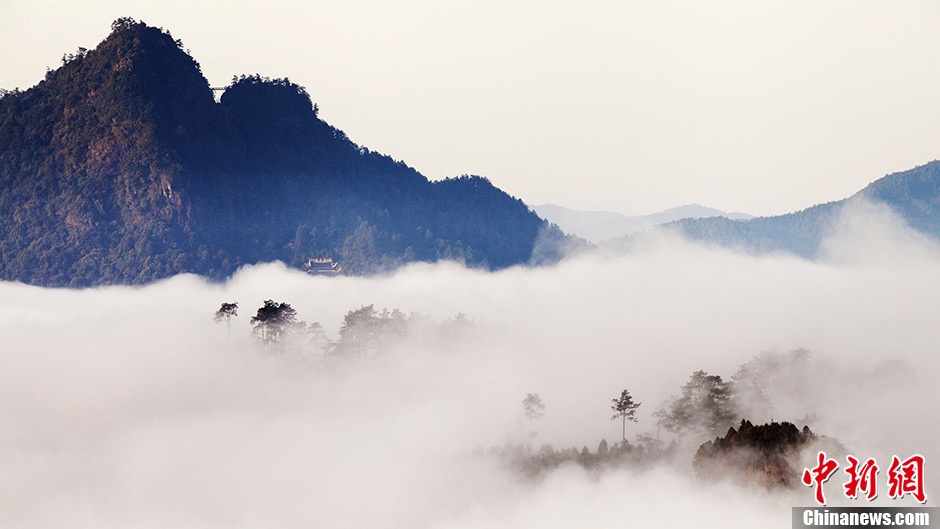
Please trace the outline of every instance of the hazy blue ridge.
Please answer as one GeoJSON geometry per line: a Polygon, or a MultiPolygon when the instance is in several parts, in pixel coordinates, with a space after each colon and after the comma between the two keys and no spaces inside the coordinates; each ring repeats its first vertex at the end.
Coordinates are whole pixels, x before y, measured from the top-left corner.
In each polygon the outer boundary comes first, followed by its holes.
{"type": "Polygon", "coordinates": [[[661,224],[685,218],[696,218],[721,216],[738,219],[747,219],[753,217],[743,213],[726,213],[716,209],[695,204],[685,205],[648,215],[639,215],[629,216],[614,212],[604,211],[577,211],[553,204],[543,204],[533,207],[533,210],[546,220],[556,225],[568,234],[574,235],[596,243],[637,233],[661,224]]]}
{"type": "MultiPolygon", "coordinates": [[[[771,217],[758,217],[748,220],[732,220],[725,218],[684,219],[662,225],[664,229],[675,230],[692,239],[745,250],[752,253],[787,252],[808,258],[817,258],[821,241],[834,227],[843,208],[854,200],[865,199],[887,205],[913,228],[922,233],[940,238],[940,162],[935,161],[909,170],[888,175],[872,183],[850,198],[818,205],[797,212],[771,217]]],[[[622,239],[611,246],[630,245],[629,239],[622,239]]]]}

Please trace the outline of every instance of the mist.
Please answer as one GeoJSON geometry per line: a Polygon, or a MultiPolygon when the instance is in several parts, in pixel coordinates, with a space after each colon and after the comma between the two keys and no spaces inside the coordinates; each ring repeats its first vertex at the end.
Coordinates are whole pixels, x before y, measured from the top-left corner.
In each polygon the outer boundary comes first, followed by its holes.
{"type": "MultiPolygon", "coordinates": [[[[937,316],[940,312],[940,250],[935,242],[912,231],[887,209],[870,203],[849,208],[825,245],[824,258],[815,263],[784,255],[756,256],[695,244],[667,234],[650,234],[628,256],[595,252],[573,257],[551,267],[519,267],[493,273],[468,269],[456,263],[416,264],[386,276],[367,278],[317,278],[274,264],[246,267],[222,285],[183,275],[141,288],[109,287],[76,291],[0,282],[0,525],[7,527],[508,527],[788,527],[791,506],[812,504],[812,489],[771,492],[697,480],[690,469],[692,443],[685,443],[688,461],[643,471],[615,470],[598,474],[566,465],[535,480],[522,479],[493,460],[470,455],[478,449],[526,442],[527,432],[521,402],[528,392],[540,394],[546,406],[535,443],[594,450],[600,440],[620,441],[621,424],[610,420],[610,401],[626,388],[642,404],[626,435],[658,434],[653,412],[699,368],[730,379],[739,366],[762,352],[811,351],[812,371],[781,375],[770,391],[773,405],[752,421],[786,420],[840,440],[856,457],[874,457],[884,466],[892,455],[937,457],[940,429],[931,419],[937,395],[937,316]],[[305,322],[319,322],[333,340],[347,312],[368,304],[422,314],[405,339],[381,356],[355,364],[335,365],[301,341],[278,352],[264,351],[251,336],[250,318],[266,299],[289,302],[305,322]],[[230,334],[211,317],[222,301],[240,303],[230,334]],[[458,334],[440,336],[440,324],[462,312],[473,323],[458,334]]],[[[838,477],[828,485],[829,496],[839,494],[838,477]]],[[[928,469],[927,497],[933,493],[928,469]]]]}

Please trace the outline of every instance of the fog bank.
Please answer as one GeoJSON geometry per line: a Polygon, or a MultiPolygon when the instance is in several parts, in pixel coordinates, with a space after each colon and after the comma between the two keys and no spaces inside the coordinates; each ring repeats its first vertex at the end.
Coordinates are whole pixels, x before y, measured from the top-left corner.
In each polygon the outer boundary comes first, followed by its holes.
{"type": "MultiPolygon", "coordinates": [[[[468,456],[475,448],[525,442],[527,433],[521,402],[527,393],[540,393],[546,407],[535,443],[595,450],[599,440],[620,441],[621,425],[610,420],[610,401],[626,387],[642,405],[627,434],[657,433],[652,413],[699,368],[730,379],[740,365],[763,351],[810,350],[813,369],[773,385],[773,420],[808,421],[814,431],[839,438],[858,457],[876,457],[884,468],[892,455],[924,454],[930,466],[940,439],[932,408],[938,394],[936,314],[940,314],[940,252],[933,242],[910,231],[887,211],[868,204],[848,213],[827,244],[826,260],[814,263],[786,256],[754,257],[665,237],[652,237],[631,255],[586,254],[547,268],[515,268],[490,274],[451,263],[412,265],[384,278],[317,278],[273,264],[245,268],[221,286],[183,275],[143,288],[112,287],[72,292],[0,282],[0,525],[6,527],[459,527],[789,526],[790,506],[811,504],[811,489],[773,494],[723,484],[702,486],[687,467],[664,467],[641,473],[618,471],[597,476],[565,467],[531,484],[489,461],[468,456]],[[249,319],[266,298],[290,303],[305,322],[319,322],[334,340],[347,311],[369,304],[423,314],[428,324],[383,356],[352,365],[331,365],[303,342],[276,353],[263,351],[251,336],[249,319]],[[474,322],[465,332],[442,339],[427,329],[461,312],[474,322]],[[239,302],[228,342],[225,326],[211,320],[221,302],[239,302]]],[[[837,495],[841,476],[830,481],[826,494],[837,495]]]]}

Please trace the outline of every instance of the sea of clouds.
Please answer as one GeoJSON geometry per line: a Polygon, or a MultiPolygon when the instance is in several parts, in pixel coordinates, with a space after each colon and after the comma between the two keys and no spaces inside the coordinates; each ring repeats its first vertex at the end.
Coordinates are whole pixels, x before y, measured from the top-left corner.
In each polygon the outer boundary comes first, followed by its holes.
{"type": "MultiPolygon", "coordinates": [[[[785,255],[756,256],[694,244],[669,235],[650,235],[626,255],[586,253],[545,268],[518,267],[493,273],[468,269],[456,263],[416,264],[386,276],[367,278],[314,278],[278,264],[245,267],[223,285],[184,275],[147,286],[67,290],[0,282],[0,527],[159,528],[356,527],[360,528],[739,527],[789,527],[791,506],[812,504],[812,489],[770,493],[729,483],[698,482],[691,469],[692,446],[685,442],[686,463],[639,471],[615,470],[600,475],[565,466],[533,480],[523,479],[489,459],[469,455],[476,449],[526,442],[527,428],[520,403],[527,393],[539,393],[547,407],[535,442],[594,450],[599,440],[620,441],[621,424],[610,420],[610,401],[626,388],[642,405],[627,434],[658,433],[652,413],[699,368],[730,379],[739,366],[763,351],[811,350],[814,371],[775,385],[774,417],[753,417],[753,421],[787,420],[839,439],[859,458],[875,457],[885,469],[892,455],[927,457],[927,495],[931,499],[940,433],[936,418],[940,299],[940,248],[879,205],[860,204],[847,211],[824,245],[824,258],[815,263],[785,255]],[[266,298],[290,303],[305,322],[319,322],[334,341],[346,312],[369,304],[423,314],[429,324],[387,354],[367,361],[337,366],[302,341],[279,352],[263,351],[252,337],[249,319],[266,298]],[[429,336],[435,325],[463,312],[473,323],[453,337],[429,336]],[[221,302],[240,304],[230,335],[211,318],[221,302]]],[[[828,495],[839,495],[840,477],[830,480],[828,495]]],[[[878,501],[898,507],[912,502],[887,500],[883,492],[878,501]]]]}

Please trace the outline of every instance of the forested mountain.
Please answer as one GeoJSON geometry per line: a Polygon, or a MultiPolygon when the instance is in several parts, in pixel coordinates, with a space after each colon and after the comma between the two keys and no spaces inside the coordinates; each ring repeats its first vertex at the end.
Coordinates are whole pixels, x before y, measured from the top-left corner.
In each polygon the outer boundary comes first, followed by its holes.
{"type": "MultiPolygon", "coordinates": [[[[843,209],[854,201],[861,199],[882,203],[890,207],[914,229],[940,239],[940,161],[934,161],[910,170],[888,175],[872,183],[851,197],[843,200],[817,205],[801,211],[773,217],[759,217],[748,220],[732,220],[725,218],[684,219],[664,225],[664,228],[676,230],[693,239],[744,249],[753,253],[776,251],[785,251],[809,258],[815,258],[822,240],[836,224],[843,209]]],[[[618,244],[628,244],[629,240],[620,240],[618,244]]]]}
{"type": "MultiPolygon", "coordinates": [[[[454,258],[475,266],[498,268],[531,261],[536,241],[561,241],[565,236],[484,178],[469,175],[433,183],[404,163],[356,145],[341,131],[322,121],[306,90],[284,78],[272,80],[255,75],[236,78],[217,102],[197,63],[168,32],[127,18],[114,22],[111,34],[93,50],[79,49],[33,88],[0,93],[0,279],[52,286],[147,282],[185,271],[221,279],[243,264],[277,260],[301,268],[311,256],[341,261],[344,272],[355,274],[384,270],[406,262],[454,258]]],[[[552,259],[551,244],[537,254],[552,259]]]]}

